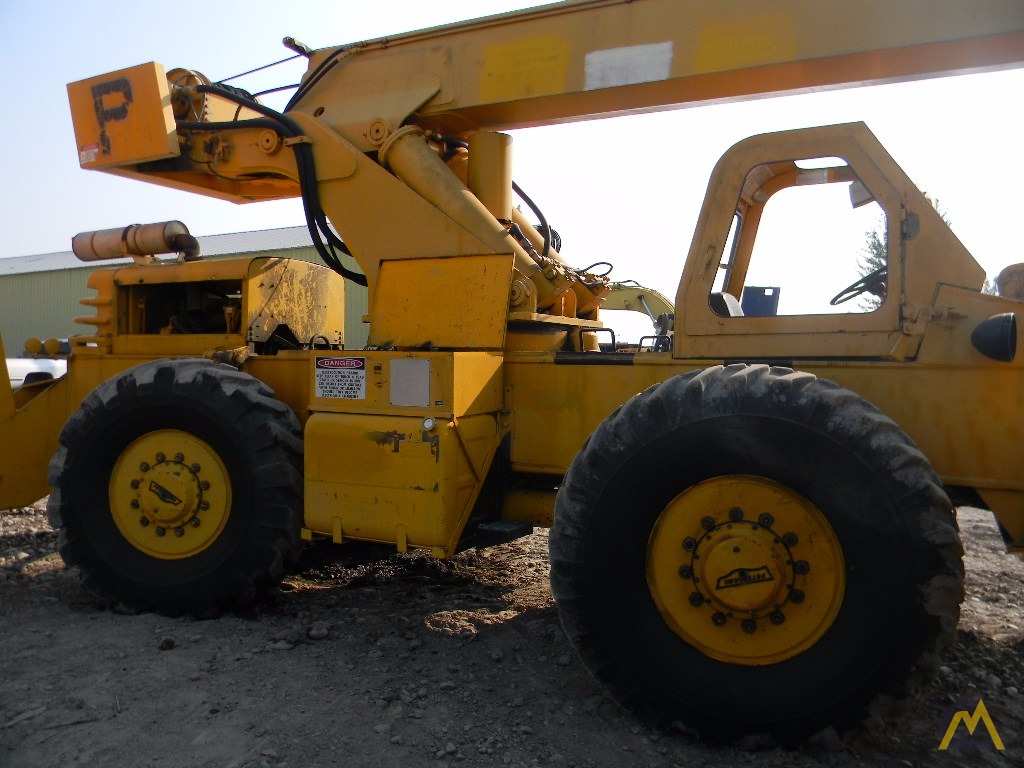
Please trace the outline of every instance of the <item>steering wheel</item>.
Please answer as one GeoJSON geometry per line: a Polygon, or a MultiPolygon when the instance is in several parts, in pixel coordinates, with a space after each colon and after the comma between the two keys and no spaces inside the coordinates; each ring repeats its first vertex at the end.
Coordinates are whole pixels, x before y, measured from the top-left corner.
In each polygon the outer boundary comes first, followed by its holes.
{"type": "Polygon", "coordinates": [[[887,277],[887,266],[883,266],[865,275],[855,282],[843,289],[832,298],[829,303],[833,306],[847,302],[864,293],[869,292],[877,296],[884,296],[887,277]]]}

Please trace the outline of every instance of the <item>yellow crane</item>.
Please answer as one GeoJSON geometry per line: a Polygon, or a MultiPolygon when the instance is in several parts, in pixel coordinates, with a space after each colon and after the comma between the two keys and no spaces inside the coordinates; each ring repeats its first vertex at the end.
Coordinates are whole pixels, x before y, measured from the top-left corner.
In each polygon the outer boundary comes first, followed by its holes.
{"type": "Polygon", "coordinates": [[[755,136],[729,149],[715,168],[675,299],[565,263],[547,219],[512,179],[508,129],[766,95],[1024,65],[1024,6],[1014,0],[900,2],[580,0],[317,51],[285,39],[309,59],[309,70],[283,112],[189,70],[146,64],[72,83],[69,90],[81,166],[239,202],[299,196],[324,267],[278,258],[206,262],[179,221],[80,234],[72,247],[86,261],[132,254],[136,264],[94,272],[87,333],[73,338],[67,376],[0,395],[0,508],[45,496],[66,562],[79,566],[86,587],[139,607],[207,615],[248,601],[278,581],[305,539],[366,540],[429,550],[439,559],[551,526],[552,589],[568,636],[585,664],[622,704],[659,723],[681,718],[707,733],[796,732],[856,722],[879,692],[900,693],[952,638],[963,593],[963,569],[952,501],[993,509],[1010,547],[1024,548],[1024,474],[1015,452],[1024,409],[1016,333],[1020,297],[983,295],[984,272],[865,125],[847,124],[755,136]],[[835,305],[874,295],[870,311],[789,315],[750,302],[775,290],[750,284],[769,203],[797,189],[840,190],[884,216],[885,264],[834,294],[835,305]],[[344,347],[342,302],[345,279],[368,286],[370,338],[365,350],[344,347]],[[640,309],[655,321],[651,338],[625,351],[601,322],[601,306],[640,309]],[[949,408],[950,391],[972,393],[949,408]]]}

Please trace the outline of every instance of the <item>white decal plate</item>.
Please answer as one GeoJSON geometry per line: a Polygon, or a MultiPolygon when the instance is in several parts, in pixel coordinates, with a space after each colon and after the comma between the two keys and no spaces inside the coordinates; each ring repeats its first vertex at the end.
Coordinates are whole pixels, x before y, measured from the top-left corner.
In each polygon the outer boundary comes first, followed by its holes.
{"type": "Polygon", "coordinates": [[[594,51],[585,56],[585,90],[591,90],[665,80],[670,76],[673,56],[673,42],[668,42],[594,51]]]}

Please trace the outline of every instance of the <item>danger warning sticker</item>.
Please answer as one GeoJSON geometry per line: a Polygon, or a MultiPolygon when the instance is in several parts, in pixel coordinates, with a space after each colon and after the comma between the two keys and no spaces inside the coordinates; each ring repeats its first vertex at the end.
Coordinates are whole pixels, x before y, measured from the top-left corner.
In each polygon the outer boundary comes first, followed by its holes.
{"type": "Polygon", "coordinates": [[[315,397],[320,398],[348,399],[361,400],[366,398],[366,360],[361,357],[315,357],[315,397]]]}

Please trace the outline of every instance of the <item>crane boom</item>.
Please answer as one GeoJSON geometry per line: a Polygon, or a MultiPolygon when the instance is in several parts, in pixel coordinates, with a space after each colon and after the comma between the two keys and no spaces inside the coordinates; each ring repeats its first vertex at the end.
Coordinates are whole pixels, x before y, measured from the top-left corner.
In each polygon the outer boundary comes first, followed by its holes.
{"type": "Polygon", "coordinates": [[[1024,5],[1014,0],[986,0],[968,4],[954,0],[854,0],[842,3],[790,0],[768,4],[754,0],[720,3],[703,0],[577,0],[318,51],[311,61],[311,71],[338,54],[356,53],[310,90],[309,105],[328,87],[358,97],[370,84],[383,83],[379,68],[386,59],[390,84],[402,77],[437,78],[439,93],[417,110],[418,120],[442,131],[503,130],[628,113],[828,88],[884,83],[1024,65],[1024,5]]]}

